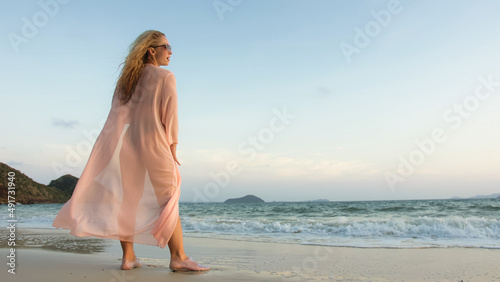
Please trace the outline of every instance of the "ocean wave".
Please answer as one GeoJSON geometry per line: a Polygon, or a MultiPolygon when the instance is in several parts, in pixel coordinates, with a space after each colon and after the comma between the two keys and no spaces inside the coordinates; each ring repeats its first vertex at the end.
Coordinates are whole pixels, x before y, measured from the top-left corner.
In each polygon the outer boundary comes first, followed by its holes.
{"type": "Polygon", "coordinates": [[[183,221],[183,227],[185,231],[230,233],[234,234],[247,233],[260,234],[272,233],[293,234],[297,233],[339,237],[378,237],[383,238],[387,237],[424,238],[443,238],[466,239],[475,238],[500,239],[500,221],[496,219],[491,219],[475,217],[464,218],[460,217],[441,218],[431,217],[424,217],[400,219],[371,219],[340,217],[326,221],[303,219],[291,221],[271,220],[264,218],[251,220],[219,218],[193,218],[185,217],[183,221]]]}
{"type": "MultiPolygon", "coordinates": [[[[498,213],[499,205],[498,201],[477,200],[465,201],[446,201],[431,200],[425,201],[346,202],[314,203],[268,203],[261,205],[227,205],[220,203],[180,204],[180,212],[184,233],[189,236],[223,237],[239,240],[304,243],[319,244],[329,246],[414,248],[429,247],[455,247],[500,248],[500,217],[498,213]]],[[[42,204],[38,205],[23,205],[16,208],[19,228],[50,228],[53,221],[62,204],[42,204]]],[[[8,214],[5,208],[0,214],[0,227],[6,227],[8,214]]]]}
{"type": "Polygon", "coordinates": [[[384,212],[406,212],[421,211],[421,209],[412,207],[404,206],[394,206],[396,207],[391,207],[376,209],[373,211],[384,212]]]}

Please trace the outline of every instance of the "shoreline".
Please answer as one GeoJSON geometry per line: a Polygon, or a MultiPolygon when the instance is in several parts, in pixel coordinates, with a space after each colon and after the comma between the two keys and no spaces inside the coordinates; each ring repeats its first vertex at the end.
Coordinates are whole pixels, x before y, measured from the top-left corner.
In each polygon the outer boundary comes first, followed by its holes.
{"type": "MultiPolygon", "coordinates": [[[[142,268],[126,271],[120,270],[121,258],[121,248],[118,240],[79,237],[69,234],[69,230],[43,229],[20,229],[19,244],[16,248],[17,262],[16,275],[9,274],[5,263],[0,276],[3,281],[26,281],[33,279],[39,281],[113,281],[164,281],[167,277],[169,281],[399,281],[489,281],[500,280],[500,269],[496,266],[500,258],[500,249],[459,248],[440,248],[406,249],[333,247],[313,245],[241,241],[207,238],[184,237],[186,253],[200,263],[211,267],[211,271],[198,273],[175,273],[168,270],[169,256],[168,249],[148,245],[134,244],[136,255],[143,264],[142,268]]],[[[0,251],[3,257],[7,257],[8,251],[4,243],[0,251]]]]}
{"type": "MultiPolygon", "coordinates": [[[[247,234],[243,234],[240,236],[232,234],[193,233],[195,232],[184,231],[184,238],[211,239],[224,240],[234,242],[272,243],[279,244],[303,245],[310,246],[319,246],[324,247],[366,249],[448,249],[453,248],[462,249],[483,249],[500,250],[500,246],[480,245],[457,245],[450,241],[449,245],[445,245],[440,241],[441,244],[436,244],[432,245],[425,241],[420,244],[414,241],[413,241],[406,245],[402,243],[397,244],[393,242],[387,242],[384,244],[373,244],[377,241],[380,243],[380,240],[374,240],[373,242],[367,242],[367,244],[349,244],[345,243],[336,245],[329,243],[312,242],[297,240],[292,240],[288,238],[281,238],[281,241],[275,241],[270,237],[258,237],[247,234]]],[[[45,226],[41,227],[17,227],[17,230],[21,230],[21,234],[40,234],[66,234],[73,238],[103,240],[103,242],[112,241],[112,239],[88,236],[86,237],[80,237],[70,234],[69,235],[70,229],[54,228],[49,228],[45,226]]],[[[0,227],[0,236],[5,236],[3,233],[5,227],[0,227]]],[[[339,238],[339,242],[340,242],[349,238],[339,238]]]]}

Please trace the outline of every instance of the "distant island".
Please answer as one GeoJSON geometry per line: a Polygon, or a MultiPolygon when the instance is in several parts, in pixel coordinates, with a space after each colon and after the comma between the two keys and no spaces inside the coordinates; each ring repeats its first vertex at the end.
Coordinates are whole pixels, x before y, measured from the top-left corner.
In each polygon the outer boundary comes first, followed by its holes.
{"type": "MultiPolygon", "coordinates": [[[[60,177],[58,179],[52,180],[48,186],[35,181],[20,171],[0,162],[0,175],[4,176],[11,172],[15,172],[15,178],[14,182],[16,189],[15,197],[16,203],[27,204],[52,203],[66,203],[71,197],[77,182],[78,178],[68,174],[60,177]]],[[[8,204],[8,195],[7,191],[8,181],[7,177],[2,177],[0,180],[0,204],[8,204]]]]}
{"type": "Polygon", "coordinates": [[[223,203],[264,203],[265,201],[260,198],[253,195],[246,195],[246,196],[239,198],[234,198],[228,199],[223,203]]]}

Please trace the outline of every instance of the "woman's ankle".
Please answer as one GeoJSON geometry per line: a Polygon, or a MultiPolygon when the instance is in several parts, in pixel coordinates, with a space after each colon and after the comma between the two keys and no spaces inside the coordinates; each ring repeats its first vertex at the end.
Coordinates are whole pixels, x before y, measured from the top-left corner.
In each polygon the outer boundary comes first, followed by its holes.
{"type": "Polygon", "coordinates": [[[179,260],[183,261],[189,259],[189,257],[184,253],[171,253],[171,260],[179,260]]]}
{"type": "Polygon", "coordinates": [[[126,254],[128,255],[124,255],[123,254],[122,259],[124,259],[128,261],[134,260],[136,259],[136,255],[134,254],[126,254]]]}

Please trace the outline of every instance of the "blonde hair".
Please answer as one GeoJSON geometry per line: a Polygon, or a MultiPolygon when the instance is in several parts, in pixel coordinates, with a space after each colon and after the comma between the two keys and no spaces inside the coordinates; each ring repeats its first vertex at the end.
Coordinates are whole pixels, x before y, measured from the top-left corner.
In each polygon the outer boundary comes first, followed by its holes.
{"type": "Polygon", "coordinates": [[[130,46],[130,50],[128,55],[123,63],[123,67],[117,82],[117,89],[119,93],[119,98],[122,105],[126,105],[132,96],[143,69],[149,58],[148,53],[148,48],[155,45],[158,45],[162,36],[166,36],[162,32],[154,30],[148,30],[139,35],[135,41],[130,46]]]}

